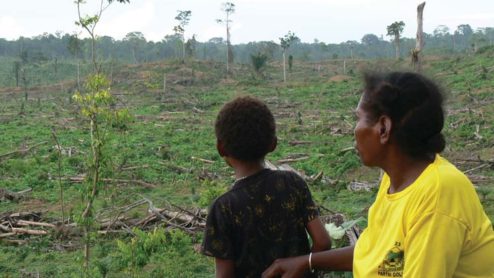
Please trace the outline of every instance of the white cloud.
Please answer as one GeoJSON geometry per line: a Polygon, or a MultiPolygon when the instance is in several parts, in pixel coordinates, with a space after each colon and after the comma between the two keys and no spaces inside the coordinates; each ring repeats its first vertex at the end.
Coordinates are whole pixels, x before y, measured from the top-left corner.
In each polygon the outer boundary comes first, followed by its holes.
{"type": "MultiPolygon", "coordinates": [[[[125,9],[123,13],[112,16],[108,18],[102,17],[101,26],[98,26],[97,32],[101,34],[110,35],[115,38],[120,39],[124,37],[127,33],[135,31],[140,31],[144,33],[145,31],[150,29],[153,20],[156,15],[154,2],[151,0],[146,0],[141,6],[130,9],[125,9]]],[[[154,32],[145,32],[151,34],[154,32]]]]}
{"type": "Polygon", "coordinates": [[[197,36],[199,41],[206,41],[214,37],[220,37],[224,38],[226,34],[225,28],[220,25],[217,24],[213,25],[205,26],[197,36]]]}
{"type": "Polygon", "coordinates": [[[0,26],[2,27],[0,30],[0,37],[8,39],[17,39],[17,38],[25,33],[21,25],[17,22],[15,18],[11,16],[4,16],[0,17],[0,26]]]}
{"type": "Polygon", "coordinates": [[[488,21],[488,20],[492,22],[494,21],[494,13],[474,13],[470,14],[466,14],[455,16],[445,17],[440,20],[451,21],[470,21],[468,22],[475,21],[488,21]]]}

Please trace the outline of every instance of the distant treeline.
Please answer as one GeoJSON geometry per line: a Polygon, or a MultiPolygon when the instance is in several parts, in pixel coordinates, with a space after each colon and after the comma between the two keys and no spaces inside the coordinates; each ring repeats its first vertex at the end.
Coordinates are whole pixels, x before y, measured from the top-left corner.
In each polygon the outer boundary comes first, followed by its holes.
{"type": "MultiPolygon", "coordinates": [[[[54,34],[45,34],[30,38],[22,37],[12,41],[0,38],[0,56],[11,58],[23,63],[37,63],[50,60],[73,59],[89,60],[91,56],[90,39],[79,39],[74,35],[58,33],[54,34]]],[[[108,36],[99,37],[97,41],[97,55],[100,60],[114,60],[125,63],[139,63],[181,58],[182,52],[182,42],[179,35],[168,35],[160,42],[147,41],[141,32],[132,32],[120,41],[108,36]]],[[[360,41],[349,41],[336,44],[329,44],[316,40],[311,43],[296,41],[290,48],[289,52],[296,60],[315,61],[331,59],[354,58],[389,58],[394,57],[395,52],[393,43],[373,34],[365,34],[360,41]]],[[[494,44],[494,27],[480,28],[474,31],[468,24],[461,24],[453,33],[445,26],[438,26],[432,34],[425,34],[425,48],[424,53],[436,55],[473,52],[484,46],[494,44]]],[[[205,42],[199,42],[193,38],[186,41],[186,55],[195,59],[222,61],[226,60],[226,41],[222,38],[212,38],[205,42]]],[[[234,63],[250,63],[250,55],[263,52],[270,60],[281,59],[281,50],[278,40],[270,41],[251,42],[246,44],[233,45],[234,63]]],[[[415,39],[407,38],[400,39],[401,58],[409,56],[410,50],[415,47],[415,39]]]]}

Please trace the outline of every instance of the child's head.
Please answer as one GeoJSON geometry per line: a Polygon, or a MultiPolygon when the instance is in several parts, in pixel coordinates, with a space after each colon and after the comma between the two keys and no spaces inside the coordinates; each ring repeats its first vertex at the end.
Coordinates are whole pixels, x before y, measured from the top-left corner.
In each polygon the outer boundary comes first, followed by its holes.
{"type": "Polygon", "coordinates": [[[215,124],[215,131],[218,143],[221,147],[218,148],[220,155],[225,156],[232,157],[238,160],[248,162],[254,162],[262,160],[266,154],[274,150],[276,146],[275,122],[272,114],[266,105],[261,101],[252,97],[247,96],[245,97],[238,97],[224,105],[217,116],[215,124]]]}

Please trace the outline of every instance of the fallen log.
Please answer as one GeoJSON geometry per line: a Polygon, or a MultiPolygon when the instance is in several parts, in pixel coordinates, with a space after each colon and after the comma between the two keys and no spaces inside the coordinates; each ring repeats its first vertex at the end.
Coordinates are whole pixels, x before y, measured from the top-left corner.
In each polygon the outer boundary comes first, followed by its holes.
{"type": "Polygon", "coordinates": [[[149,165],[145,164],[144,165],[138,166],[133,166],[122,168],[121,167],[121,171],[127,171],[139,169],[149,168],[149,165]]]}
{"type": "Polygon", "coordinates": [[[17,234],[13,232],[9,232],[9,233],[0,234],[0,238],[4,238],[16,235],[17,234]]]}
{"type": "Polygon", "coordinates": [[[38,235],[44,235],[48,234],[48,232],[44,230],[35,230],[20,228],[12,228],[12,232],[16,234],[21,234],[38,235]]]}
{"type": "MultiPolygon", "coordinates": [[[[101,181],[108,182],[123,183],[127,184],[129,183],[133,183],[137,184],[146,188],[150,188],[150,189],[158,187],[157,185],[146,182],[145,181],[137,180],[118,179],[102,178],[101,181]]],[[[74,182],[79,183],[84,181],[86,177],[82,176],[76,176],[74,177],[69,177],[68,179],[70,182],[74,182]]]]}
{"type": "Polygon", "coordinates": [[[38,226],[45,227],[54,228],[57,226],[55,225],[50,223],[38,222],[22,220],[18,220],[16,223],[17,225],[24,226],[38,226]]]}
{"type": "Polygon", "coordinates": [[[276,161],[281,164],[285,163],[296,162],[306,160],[310,158],[310,156],[302,156],[304,157],[292,158],[283,159],[276,161]]]}
{"type": "Polygon", "coordinates": [[[301,141],[293,140],[295,141],[291,141],[287,143],[292,146],[301,145],[311,144],[313,142],[309,141],[301,141]]]}
{"type": "Polygon", "coordinates": [[[19,245],[21,245],[25,244],[29,241],[23,240],[7,239],[2,239],[2,242],[7,243],[19,245]]]}
{"type": "MultiPolygon", "coordinates": [[[[32,219],[40,219],[40,216],[41,214],[37,212],[17,212],[19,213],[14,213],[7,215],[6,218],[7,218],[14,219],[18,218],[25,219],[27,218],[32,219]]],[[[1,219],[5,218],[5,217],[0,217],[0,219],[1,219]]]]}
{"type": "Polygon", "coordinates": [[[354,151],[355,149],[355,148],[353,145],[352,147],[348,147],[340,150],[338,153],[340,155],[350,151],[354,151]]]}
{"type": "Polygon", "coordinates": [[[0,230],[4,231],[5,232],[10,232],[11,228],[10,230],[10,227],[0,224],[0,230]]]}
{"type": "Polygon", "coordinates": [[[193,156],[192,155],[191,159],[199,161],[210,164],[213,164],[214,162],[214,161],[206,159],[200,158],[193,156]]]}
{"type": "Polygon", "coordinates": [[[30,147],[28,147],[12,151],[4,154],[0,154],[0,160],[16,154],[24,155],[31,151],[32,150],[40,146],[44,145],[48,143],[47,141],[44,141],[33,145],[30,147]]]}

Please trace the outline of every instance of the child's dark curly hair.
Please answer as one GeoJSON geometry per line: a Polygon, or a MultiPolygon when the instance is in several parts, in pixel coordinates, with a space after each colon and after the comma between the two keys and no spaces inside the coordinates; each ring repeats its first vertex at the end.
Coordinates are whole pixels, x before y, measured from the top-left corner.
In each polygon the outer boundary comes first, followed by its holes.
{"type": "Polygon", "coordinates": [[[227,155],[242,161],[257,161],[264,158],[267,153],[271,151],[271,148],[276,139],[276,131],[274,117],[266,105],[261,101],[255,98],[248,96],[243,97],[238,97],[224,105],[217,116],[215,124],[215,131],[217,139],[223,143],[224,149],[227,155]]]}

